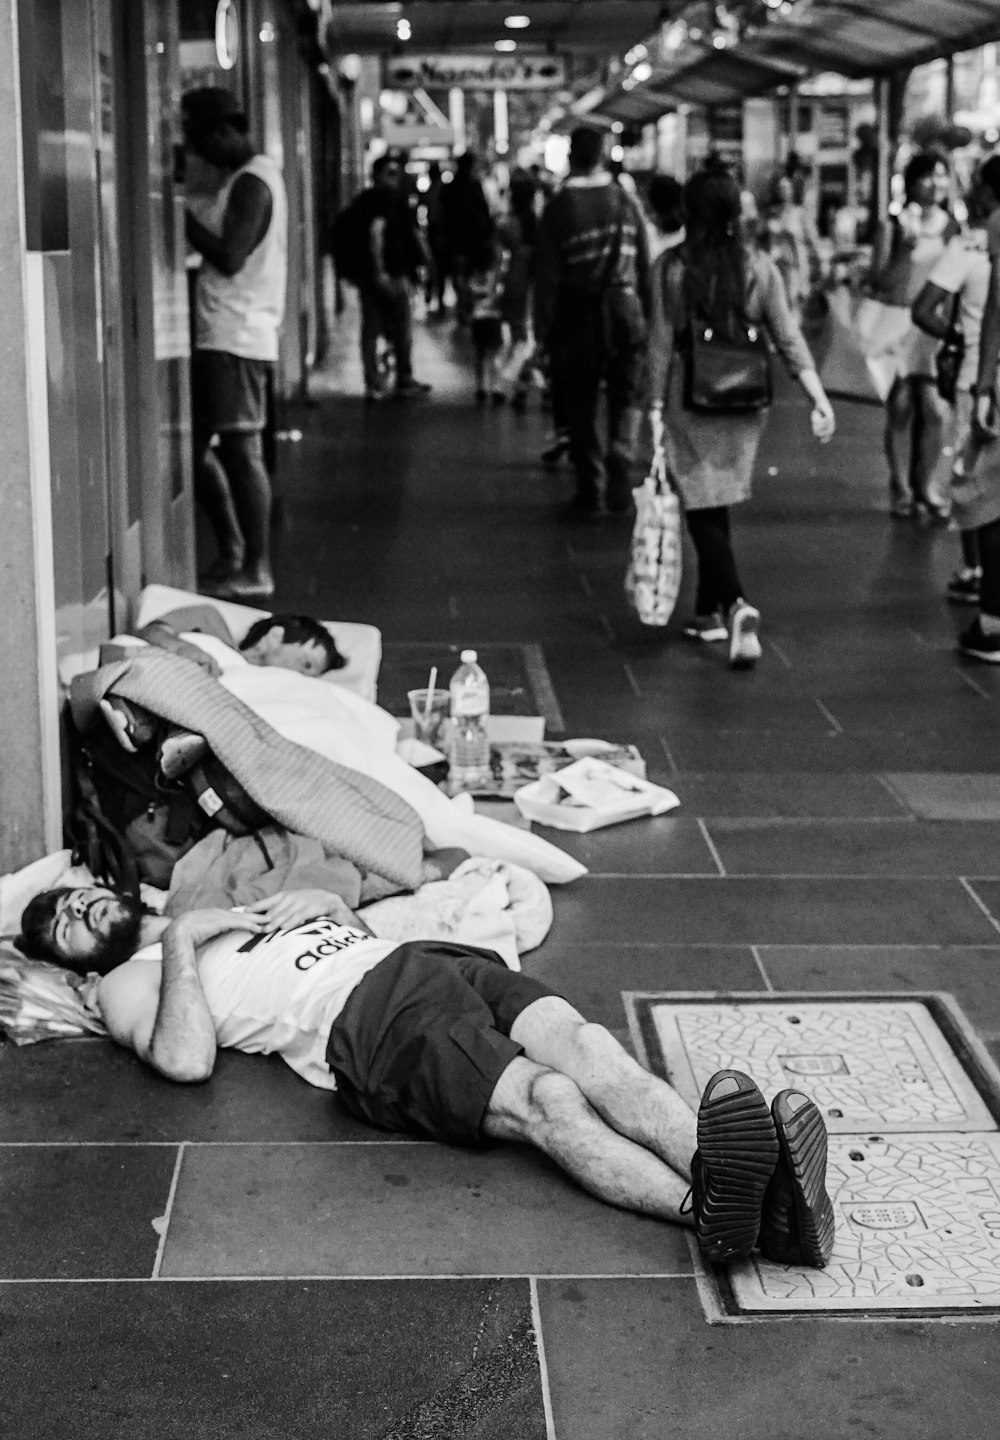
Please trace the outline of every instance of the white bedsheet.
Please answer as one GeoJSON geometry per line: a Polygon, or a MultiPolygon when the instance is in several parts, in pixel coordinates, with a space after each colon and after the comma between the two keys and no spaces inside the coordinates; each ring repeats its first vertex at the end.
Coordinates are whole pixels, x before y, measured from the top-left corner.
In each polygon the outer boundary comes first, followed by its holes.
{"type": "Polygon", "coordinates": [[[287,739],[310,748],[332,760],[375,778],[406,800],[420,816],[431,845],[436,848],[456,846],[482,856],[526,867],[548,884],[567,883],[585,874],[586,867],[543,838],[472,812],[466,796],[453,801],[394,752],[400,723],[384,710],[350,691],[328,686],[288,670],[250,665],[241,655],[208,636],[191,634],[185,637],[215,656],[222,669],[221,683],[287,739]]]}

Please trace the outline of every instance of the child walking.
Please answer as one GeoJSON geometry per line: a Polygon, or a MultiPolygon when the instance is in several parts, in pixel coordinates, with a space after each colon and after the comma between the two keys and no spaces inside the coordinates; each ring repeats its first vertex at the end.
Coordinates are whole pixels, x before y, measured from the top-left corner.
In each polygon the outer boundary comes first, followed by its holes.
{"type": "Polygon", "coordinates": [[[504,332],[501,304],[504,283],[506,254],[494,240],[476,258],[468,280],[468,292],[471,309],[470,329],[474,352],[475,396],[477,405],[485,404],[488,398],[497,406],[506,400],[500,377],[500,358],[504,343],[504,332]]]}

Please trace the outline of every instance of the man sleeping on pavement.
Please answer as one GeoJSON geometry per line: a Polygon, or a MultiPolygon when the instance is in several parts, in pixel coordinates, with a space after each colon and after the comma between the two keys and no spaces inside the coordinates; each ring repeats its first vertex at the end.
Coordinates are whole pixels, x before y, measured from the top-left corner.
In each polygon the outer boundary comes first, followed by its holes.
{"type": "Polygon", "coordinates": [[[587,1191],[610,1204],[672,1222],[693,1224],[705,1257],[718,1262],[746,1257],[756,1244],[767,1258],[786,1264],[824,1266],[831,1253],[835,1218],[825,1189],[826,1133],[817,1106],[798,1090],[782,1090],[769,1107],[751,1078],[736,1070],[718,1071],[708,1082],[696,1115],[670,1085],[641,1068],[604,1027],[591,1023],[540,980],[507,969],[494,952],[437,941],[379,941],[339,897],[319,890],[283,891],[239,910],[199,909],[172,920],[147,916],[132,898],[95,886],[43,892],[24,910],[21,945],[27,954],[96,975],[87,999],[114,1039],[168,1079],[193,1084],[210,1078],[218,1046],[254,1053],[277,1053],[310,1084],[336,1091],[351,1114],[380,1128],[473,1147],[504,1139],[537,1146],[587,1191]]]}

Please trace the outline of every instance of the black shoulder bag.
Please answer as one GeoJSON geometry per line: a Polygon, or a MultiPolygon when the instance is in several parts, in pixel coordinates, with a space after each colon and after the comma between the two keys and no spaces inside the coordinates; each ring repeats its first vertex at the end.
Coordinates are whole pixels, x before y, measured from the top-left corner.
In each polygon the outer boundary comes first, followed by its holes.
{"type": "Polygon", "coordinates": [[[699,314],[687,277],[685,287],[688,315],[687,342],[684,348],[684,406],[694,412],[712,414],[734,414],[760,411],[772,403],[773,391],[770,352],[764,328],[751,323],[744,314],[733,314],[728,327],[718,328],[699,314]]]}
{"type": "Polygon", "coordinates": [[[946,403],[954,406],[957,396],[957,384],[965,353],[965,342],[964,335],[958,325],[958,320],[961,301],[961,291],[955,294],[949,331],[935,357],[936,386],[939,394],[946,403]]]}

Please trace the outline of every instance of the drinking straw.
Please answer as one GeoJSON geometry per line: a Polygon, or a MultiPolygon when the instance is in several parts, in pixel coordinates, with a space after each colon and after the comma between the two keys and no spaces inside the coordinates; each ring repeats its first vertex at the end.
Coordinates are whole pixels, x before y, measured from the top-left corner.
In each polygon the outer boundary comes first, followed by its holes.
{"type": "Polygon", "coordinates": [[[432,667],[429,678],[424,716],[424,723],[429,724],[431,714],[433,697],[436,684],[437,674],[437,667],[432,667]]]}

